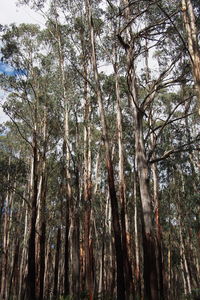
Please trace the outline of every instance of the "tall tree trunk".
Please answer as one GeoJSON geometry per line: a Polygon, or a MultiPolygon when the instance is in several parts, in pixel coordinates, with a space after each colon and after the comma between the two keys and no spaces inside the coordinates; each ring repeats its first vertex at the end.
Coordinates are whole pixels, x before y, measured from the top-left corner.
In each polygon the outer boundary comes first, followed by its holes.
{"type": "MultiPolygon", "coordinates": [[[[72,294],[75,299],[79,299],[80,297],[81,276],[80,275],[80,221],[80,215],[81,217],[80,209],[80,205],[81,193],[80,184],[81,180],[80,180],[79,155],[77,161],[77,167],[76,165],[74,166],[75,182],[75,191],[76,199],[74,202],[72,210],[72,217],[73,215],[72,224],[72,231],[71,246],[72,268],[72,294]]],[[[79,135],[78,124],[76,124],[76,149],[79,149],[80,145],[79,139],[79,135]]]]}
{"type": "Polygon", "coordinates": [[[18,269],[17,266],[18,268],[19,252],[19,240],[17,239],[16,238],[15,245],[13,256],[13,260],[12,269],[9,282],[9,283],[8,300],[11,299],[11,295],[17,294],[15,290],[14,289],[15,286],[13,281],[17,278],[18,274],[16,273],[18,273],[18,269]]]}
{"type": "MultiPolygon", "coordinates": [[[[131,266],[129,257],[128,252],[127,240],[126,219],[126,202],[125,189],[124,166],[124,155],[123,151],[122,130],[122,115],[120,101],[119,77],[118,71],[117,60],[117,54],[115,53],[116,60],[115,58],[116,62],[114,66],[115,74],[115,87],[116,99],[117,121],[117,132],[118,140],[119,162],[119,194],[121,205],[121,223],[122,239],[122,243],[124,259],[124,272],[125,280],[126,294],[126,298],[127,300],[132,298],[130,298],[134,291],[133,286],[133,279],[131,266]]],[[[116,53],[116,48],[115,51],[116,53]]]]}
{"type": "Polygon", "coordinates": [[[84,88],[84,138],[84,173],[83,175],[84,203],[84,250],[85,256],[86,288],[89,294],[89,299],[92,300],[94,296],[94,280],[93,267],[93,263],[94,257],[90,254],[93,253],[92,248],[91,237],[91,204],[92,190],[91,169],[92,165],[91,154],[91,128],[90,124],[91,106],[89,97],[88,92],[88,65],[87,50],[84,37],[82,29],[80,31],[80,37],[82,49],[83,57],[83,66],[84,88]]]}
{"type": "Polygon", "coordinates": [[[44,294],[44,285],[45,263],[45,254],[46,234],[46,217],[45,213],[46,209],[46,204],[47,182],[47,172],[46,163],[47,141],[47,109],[46,104],[45,102],[44,112],[44,116],[42,124],[43,132],[43,151],[41,159],[41,187],[40,200],[38,205],[39,207],[39,234],[40,232],[39,241],[39,300],[43,300],[44,294]]]}
{"type": "Polygon", "coordinates": [[[73,248],[72,255],[72,290],[73,296],[75,299],[79,299],[80,297],[80,228],[79,215],[76,211],[74,218],[73,224],[72,243],[72,250],[73,248]]]}
{"type": "MultiPolygon", "coordinates": [[[[153,215],[152,204],[149,182],[149,172],[147,160],[144,143],[143,128],[143,119],[144,113],[142,109],[138,100],[138,95],[136,78],[134,60],[135,62],[135,58],[134,41],[131,26],[126,30],[126,35],[127,43],[131,43],[129,44],[126,50],[127,66],[127,78],[129,93],[129,99],[133,114],[134,125],[135,147],[135,153],[137,166],[140,194],[142,206],[143,226],[143,243],[144,265],[144,277],[145,295],[146,299],[153,300],[159,299],[158,280],[157,272],[156,251],[156,240],[154,234],[154,230],[152,220],[153,215]]],[[[131,18],[131,14],[129,4],[127,0],[123,0],[125,7],[124,14],[126,21],[128,24],[131,18]]]]}
{"type": "Polygon", "coordinates": [[[55,255],[54,272],[54,282],[53,295],[54,299],[57,299],[58,291],[58,279],[59,263],[60,257],[61,241],[61,230],[59,226],[57,233],[57,238],[56,251],[55,255]]]}
{"type": "Polygon", "coordinates": [[[141,271],[140,252],[140,248],[138,227],[138,205],[137,186],[137,173],[135,168],[134,180],[133,184],[134,184],[133,190],[134,189],[133,193],[134,197],[134,231],[135,249],[135,287],[136,295],[139,297],[141,297],[141,285],[142,287],[141,278],[142,278],[141,271]]]}
{"type": "Polygon", "coordinates": [[[98,102],[99,107],[103,138],[105,147],[106,157],[106,166],[108,174],[108,181],[109,191],[111,202],[112,218],[112,222],[114,234],[116,262],[117,266],[117,300],[125,300],[125,292],[124,273],[123,269],[124,269],[123,251],[122,244],[121,232],[118,206],[118,202],[115,188],[114,179],[113,166],[111,156],[111,151],[110,144],[107,131],[107,127],[104,108],[102,94],[99,79],[96,56],[95,41],[92,12],[92,0],[86,0],[86,8],[88,15],[88,20],[90,32],[91,54],[91,59],[94,73],[95,81],[95,90],[98,102]]]}
{"type": "MultiPolygon", "coordinates": [[[[9,218],[11,205],[12,193],[8,190],[7,189],[6,197],[4,205],[4,210],[3,229],[3,250],[2,259],[1,278],[1,296],[2,300],[7,299],[8,285],[8,271],[7,273],[8,267],[8,260],[9,234],[9,230],[10,216],[9,218]]],[[[9,157],[8,168],[8,172],[7,179],[8,183],[10,180],[10,172],[11,158],[9,157]]]]}
{"type": "Polygon", "coordinates": [[[69,238],[70,218],[69,220],[70,212],[70,205],[72,198],[72,193],[70,183],[71,185],[71,176],[69,171],[69,167],[70,157],[68,141],[69,141],[69,133],[68,114],[68,110],[66,107],[65,118],[65,135],[63,148],[64,150],[64,156],[66,159],[65,173],[66,183],[66,202],[65,223],[65,241],[64,268],[64,296],[70,295],[69,294],[70,290],[69,283],[69,259],[70,255],[69,250],[70,250],[69,243],[69,238]]]}
{"type": "Polygon", "coordinates": [[[70,254],[69,239],[70,217],[70,207],[72,200],[71,179],[70,166],[69,131],[69,100],[67,94],[66,80],[65,69],[65,59],[63,49],[62,36],[60,31],[59,24],[57,19],[58,15],[56,15],[56,31],[58,47],[59,63],[61,78],[62,91],[64,108],[64,133],[63,152],[64,162],[66,189],[66,202],[65,225],[65,242],[64,249],[65,247],[64,262],[64,297],[68,296],[70,292],[69,279],[69,262],[70,254]]]}
{"type": "Polygon", "coordinates": [[[196,24],[194,11],[193,7],[192,2],[191,0],[181,0],[183,17],[183,21],[184,25],[187,35],[188,48],[190,55],[191,63],[193,74],[193,78],[194,78],[197,96],[198,100],[199,112],[200,115],[200,51],[198,39],[198,34],[196,24]]]}
{"type": "MultiPolygon", "coordinates": [[[[163,281],[164,275],[163,277],[164,272],[163,268],[164,268],[163,264],[162,249],[162,235],[160,223],[160,212],[159,193],[159,186],[157,169],[156,162],[151,165],[152,176],[153,182],[153,202],[155,218],[156,233],[157,249],[157,265],[158,275],[159,281],[158,281],[161,299],[164,299],[164,279],[163,281]]],[[[153,147],[155,144],[155,138],[153,134],[151,134],[151,143],[153,147]]],[[[155,153],[153,153],[152,158],[152,159],[156,159],[155,153]]]]}
{"type": "Polygon", "coordinates": [[[149,179],[147,161],[144,146],[143,134],[142,125],[142,118],[140,113],[134,106],[135,130],[135,148],[137,163],[139,182],[140,193],[142,205],[142,211],[144,220],[143,237],[144,266],[144,276],[145,294],[145,298],[154,300],[159,299],[158,284],[157,272],[156,253],[156,243],[154,235],[152,220],[152,216],[153,214],[151,204],[151,200],[149,183],[149,179]]]}
{"type": "MultiPolygon", "coordinates": [[[[22,250],[20,267],[19,272],[19,289],[18,298],[19,300],[23,299],[24,290],[25,286],[24,282],[26,277],[26,271],[27,257],[27,248],[28,230],[28,213],[29,209],[27,206],[25,212],[25,217],[23,239],[23,246],[22,250]]],[[[31,190],[31,182],[29,182],[28,187],[28,193],[30,196],[31,190]]],[[[24,206],[28,204],[24,203],[24,206]]]]}
{"type": "MultiPolygon", "coordinates": [[[[38,158],[37,137],[37,131],[35,127],[33,134],[33,143],[32,141],[33,149],[33,164],[32,173],[33,171],[32,180],[32,193],[31,214],[31,221],[30,234],[28,242],[28,271],[27,278],[26,297],[27,299],[34,300],[36,299],[36,271],[35,250],[35,244],[36,230],[37,208],[38,183],[38,158]]],[[[34,113],[37,115],[37,112],[34,113]]],[[[37,121],[37,117],[36,115],[36,119],[37,121]]]]}
{"type": "Polygon", "coordinates": [[[100,261],[99,280],[98,290],[98,294],[100,298],[100,299],[104,297],[103,292],[104,294],[104,267],[105,263],[104,265],[105,247],[105,229],[106,225],[104,224],[102,237],[102,241],[100,257],[99,259],[100,261]]]}
{"type": "MultiPolygon", "coordinates": [[[[90,227],[91,221],[91,190],[92,186],[91,177],[91,132],[89,121],[90,123],[90,105],[88,97],[87,86],[87,82],[85,79],[85,89],[84,93],[85,103],[85,113],[84,120],[85,124],[84,129],[84,202],[85,206],[84,219],[84,245],[85,259],[86,269],[85,267],[86,275],[86,283],[87,289],[89,293],[89,299],[92,300],[94,295],[94,286],[93,265],[92,267],[93,258],[91,254],[91,250],[92,244],[90,243],[91,239],[90,234],[91,236],[91,231],[90,227]]],[[[85,78],[87,78],[87,68],[85,65],[84,72],[85,78]]]]}
{"type": "Polygon", "coordinates": [[[180,221],[179,229],[180,239],[180,249],[181,263],[183,275],[184,285],[184,290],[186,295],[189,294],[187,295],[191,294],[191,284],[189,271],[188,264],[186,257],[184,241],[183,241],[182,224],[181,224],[182,222],[180,221]]]}

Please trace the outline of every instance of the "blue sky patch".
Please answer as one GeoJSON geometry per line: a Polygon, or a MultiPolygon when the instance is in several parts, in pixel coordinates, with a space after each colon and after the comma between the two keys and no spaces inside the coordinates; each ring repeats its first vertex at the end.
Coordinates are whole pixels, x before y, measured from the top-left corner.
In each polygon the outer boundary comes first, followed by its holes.
{"type": "Polygon", "coordinates": [[[4,74],[10,76],[20,76],[27,75],[27,71],[25,70],[19,69],[15,69],[9,65],[5,63],[1,62],[0,63],[0,74],[4,74]]]}

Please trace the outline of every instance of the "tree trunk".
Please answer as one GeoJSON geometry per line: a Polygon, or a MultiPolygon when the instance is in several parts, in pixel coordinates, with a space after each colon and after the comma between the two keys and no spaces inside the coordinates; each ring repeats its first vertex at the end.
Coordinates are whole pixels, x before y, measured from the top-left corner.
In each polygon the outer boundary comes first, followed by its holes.
{"type": "MultiPolygon", "coordinates": [[[[156,232],[157,250],[157,270],[158,274],[159,282],[158,281],[160,294],[161,299],[164,299],[164,279],[163,281],[164,275],[163,277],[164,271],[163,267],[162,247],[162,235],[160,223],[160,212],[159,193],[159,187],[156,162],[151,165],[152,176],[153,182],[153,200],[155,219],[156,232]]],[[[153,134],[151,134],[151,142],[152,146],[154,146],[155,142],[153,134]]],[[[155,159],[155,153],[154,152],[151,159],[155,159]]]]}
{"type": "Polygon", "coordinates": [[[72,288],[73,296],[75,299],[79,299],[80,297],[80,227],[79,216],[76,212],[76,214],[74,217],[73,225],[72,242],[72,250],[73,248],[72,255],[72,288]]]}
{"type": "Polygon", "coordinates": [[[96,56],[95,41],[92,13],[92,1],[86,0],[86,7],[88,15],[88,20],[90,32],[91,54],[91,58],[95,80],[96,85],[95,90],[98,102],[99,107],[103,138],[105,147],[106,157],[106,166],[108,174],[108,180],[109,192],[111,201],[112,219],[113,230],[114,232],[115,250],[117,269],[117,300],[125,300],[125,292],[124,273],[123,268],[124,270],[124,265],[122,244],[120,222],[119,217],[118,206],[118,202],[115,189],[113,168],[111,156],[110,144],[107,131],[107,127],[103,102],[101,89],[99,79],[96,56]]]}
{"type": "MultiPolygon", "coordinates": [[[[116,99],[117,121],[117,134],[118,138],[119,160],[119,194],[121,205],[121,223],[122,239],[122,243],[124,259],[124,270],[126,294],[126,300],[131,299],[131,294],[132,296],[134,292],[133,285],[133,279],[131,266],[129,257],[128,252],[127,240],[126,219],[126,202],[125,189],[124,166],[124,155],[123,151],[122,130],[122,115],[120,103],[120,99],[119,78],[117,63],[117,60],[114,67],[115,73],[115,87],[116,99]]],[[[116,54],[115,52],[115,56],[116,58],[116,54]]]]}
{"type": "MultiPolygon", "coordinates": [[[[93,262],[93,256],[91,255],[93,252],[91,248],[92,247],[91,230],[91,201],[92,193],[91,170],[91,166],[92,162],[91,157],[91,131],[90,120],[91,108],[90,101],[88,95],[88,84],[87,82],[88,78],[87,61],[83,61],[84,85],[84,102],[85,100],[84,107],[84,176],[83,180],[84,190],[84,243],[85,263],[86,281],[86,288],[89,294],[89,300],[93,300],[94,294],[94,285],[93,262]]],[[[83,37],[81,34],[82,50],[84,54],[85,48],[83,37]]],[[[83,55],[85,60],[85,55],[83,55]]]]}
{"type": "Polygon", "coordinates": [[[12,269],[9,282],[9,283],[8,300],[11,299],[12,296],[11,296],[13,292],[13,296],[15,293],[13,286],[14,288],[15,286],[13,281],[16,280],[16,279],[18,275],[18,270],[17,266],[18,268],[19,252],[19,243],[18,238],[15,242],[16,245],[14,249],[14,255],[13,260],[12,269]]]}
{"type": "Polygon", "coordinates": [[[152,216],[153,212],[152,212],[150,191],[147,161],[145,153],[143,137],[142,126],[142,120],[140,112],[138,112],[136,108],[134,108],[135,130],[135,148],[137,163],[139,182],[140,193],[142,205],[142,211],[144,220],[143,227],[143,241],[144,263],[144,276],[145,294],[145,298],[153,300],[159,299],[158,285],[157,274],[156,251],[156,244],[154,235],[153,231],[152,216]]]}
{"type": "Polygon", "coordinates": [[[40,232],[39,241],[39,300],[43,300],[44,294],[44,284],[45,264],[45,254],[46,234],[46,217],[45,213],[46,209],[46,204],[47,182],[47,172],[46,163],[47,141],[47,111],[46,102],[45,104],[44,111],[43,130],[43,151],[41,159],[41,191],[39,205],[39,234],[40,232]]]}
{"type": "MultiPolygon", "coordinates": [[[[129,93],[129,99],[133,114],[134,125],[135,147],[135,153],[137,166],[140,194],[142,206],[143,226],[143,243],[144,265],[144,277],[145,295],[146,299],[153,300],[159,299],[158,282],[157,270],[156,253],[156,243],[153,226],[152,219],[153,216],[152,203],[149,182],[149,172],[145,150],[144,142],[143,129],[143,117],[144,113],[141,108],[138,99],[138,95],[134,61],[135,59],[134,44],[133,34],[130,26],[126,33],[126,39],[133,42],[131,46],[126,49],[127,67],[127,78],[129,93]]],[[[131,17],[130,9],[128,1],[124,0],[124,3],[126,8],[124,12],[126,21],[129,22],[131,17]]]]}
{"type": "MultiPolygon", "coordinates": [[[[11,207],[12,193],[8,190],[6,194],[6,197],[4,205],[4,211],[3,230],[3,250],[2,259],[1,278],[1,296],[2,300],[7,299],[8,287],[8,271],[7,273],[8,265],[8,259],[9,235],[10,211],[11,207]]],[[[9,183],[10,179],[10,172],[11,158],[9,158],[8,167],[8,171],[7,180],[9,183]]]]}
{"type": "Polygon", "coordinates": [[[27,299],[34,300],[36,299],[36,272],[35,251],[35,245],[36,229],[37,209],[37,205],[38,183],[38,152],[37,145],[36,128],[33,133],[33,166],[32,173],[33,171],[32,180],[33,180],[32,187],[32,193],[31,214],[31,223],[30,234],[28,244],[28,269],[27,280],[26,297],[27,299]]]}
{"type": "Polygon", "coordinates": [[[72,200],[71,179],[70,166],[69,131],[69,100],[67,96],[66,78],[65,71],[65,60],[62,43],[62,38],[60,30],[58,21],[56,15],[56,24],[57,38],[59,59],[59,63],[61,75],[62,92],[63,96],[64,112],[64,138],[63,147],[64,167],[65,171],[66,191],[66,203],[65,226],[65,239],[64,270],[64,296],[67,297],[70,291],[69,280],[69,259],[70,255],[69,250],[70,252],[69,241],[70,216],[70,207],[72,200]]]}
{"type": "Polygon", "coordinates": [[[54,282],[53,295],[54,299],[57,299],[58,291],[58,278],[59,264],[60,256],[61,240],[61,230],[59,226],[57,233],[57,238],[56,251],[55,255],[54,272],[54,282]]]}
{"type": "Polygon", "coordinates": [[[141,297],[141,285],[142,287],[141,280],[142,277],[141,272],[140,251],[139,235],[138,230],[138,205],[137,186],[137,176],[136,171],[135,169],[134,180],[134,188],[133,186],[134,192],[134,231],[135,249],[135,287],[136,295],[139,297],[141,297]]]}
{"type": "MultiPolygon", "coordinates": [[[[19,291],[18,298],[19,300],[23,299],[23,295],[25,286],[24,282],[26,277],[26,271],[27,253],[27,247],[28,229],[28,214],[29,208],[27,207],[26,206],[25,217],[24,233],[23,238],[23,247],[21,256],[21,260],[19,274],[19,291]]],[[[28,194],[30,193],[31,187],[31,182],[28,186],[28,194]]],[[[26,205],[26,203],[23,204],[26,205]]]]}
{"type": "Polygon", "coordinates": [[[198,102],[199,110],[199,115],[200,113],[200,52],[198,38],[198,34],[195,20],[195,16],[194,11],[191,0],[181,0],[182,5],[183,21],[187,35],[188,48],[190,55],[191,63],[196,90],[198,102]]]}

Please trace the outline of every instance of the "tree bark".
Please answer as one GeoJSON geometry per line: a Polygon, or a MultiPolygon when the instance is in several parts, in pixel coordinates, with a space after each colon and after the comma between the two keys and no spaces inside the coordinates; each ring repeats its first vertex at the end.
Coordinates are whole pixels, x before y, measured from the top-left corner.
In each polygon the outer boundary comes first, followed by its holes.
{"type": "Polygon", "coordinates": [[[9,286],[8,296],[8,300],[11,298],[11,293],[15,294],[14,287],[15,287],[14,280],[16,280],[16,279],[18,275],[18,271],[17,266],[18,268],[19,252],[19,243],[18,239],[16,239],[15,244],[16,244],[14,250],[14,255],[13,260],[12,269],[10,277],[9,286]]]}
{"type": "MultiPolygon", "coordinates": [[[[93,300],[94,294],[94,285],[93,262],[94,259],[92,253],[93,253],[92,249],[93,245],[91,235],[91,203],[92,191],[91,170],[91,166],[92,162],[91,157],[91,131],[90,120],[91,108],[90,101],[88,95],[88,82],[87,84],[88,76],[88,72],[87,61],[83,61],[84,85],[84,102],[85,100],[84,107],[84,177],[83,181],[84,189],[84,243],[85,263],[86,281],[86,288],[88,291],[90,300],[93,300]]],[[[84,43],[83,36],[81,36],[82,48],[84,59],[85,60],[86,58],[84,54],[86,45],[84,43]]]]}
{"type": "MultiPolygon", "coordinates": [[[[37,206],[38,184],[38,157],[37,136],[37,125],[35,125],[35,128],[33,134],[33,143],[32,141],[33,149],[33,164],[32,173],[33,171],[32,179],[33,181],[31,185],[32,187],[32,193],[31,214],[31,223],[30,234],[28,242],[28,269],[27,280],[26,295],[27,299],[34,300],[36,299],[36,275],[35,246],[36,228],[37,210],[37,206]]],[[[37,108],[35,108],[35,118],[37,121],[37,108]]]]}
{"type": "MultiPolygon", "coordinates": [[[[143,228],[143,244],[144,266],[144,277],[145,295],[146,299],[153,300],[159,299],[158,280],[157,272],[156,251],[156,240],[154,234],[154,230],[152,220],[153,215],[151,194],[150,190],[149,181],[149,171],[145,149],[144,143],[143,128],[143,118],[144,114],[143,110],[140,106],[138,99],[137,83],[134,64],[135,60],[134,43],[133,35],[132,31],[131,26],[126,30],[126,36],[127,42],[132,45],[126,49],[125,48],[126,53],[127,63],[127,78],[129,93],[129,99],[132,110],[133,115],[134,125],[135,148],[135,152],[137,167],[139,186],[141,200],[142,206],[143,228]]],[[[130,21],[131,17],[130,9],[128,1],[124,0],[124,4],[126,8],[124,11],[124,16],[127,23],[130,21]]]]}
{"type": "Polygon", "coordinates": [[[117,269],[117,300],[125,300],[125,292],[124,273],[123,268],[124,270],[123,250],[122,245],[122,241],[120,223],[118,207],[118,202],[115,188],[114,179],[113,166],[111,156],[110,144],[107,131],[107,127],[103,102],[102,94],[99,80],[99,76],[97,66],[96,52],[95,45],[95,39],[93,23],[92,12],[92,0],[86,0],[86,7],[88,15],[88,21],[90,32],[91,54],[91,58],[95,80],[95,90],[98,102],[99,107],[103,138],[105,147],[106,163],[106,167],[108,174],[108,180],[109,192],[111,201],[112,219],[113,230],[114,232],[115,250],[117,269]]]}
{"type": "Polygon", "coordinates": [[[64,257],[65,255],[64,262],[64,297],[68,296],[70,291],[69,280],[69,259],[70,255],[69,250],[70,252],[69,241],[70,216],[70,207],[72,200],[71,179],[70,166],[69,131],[69,100],[67,96],[66,78],[65,71],[65,59],[63,51],[62,42],[62,38],[61,33],[59,27],[59,25],[56,14],[56,30],[58,47],[59,63],[60,70],[61,76],[61,80],[63,100],[64,108],[64,136],[63,147],[64,167],[65,171],[66,191],[66,203],[65,226],[65,252],[64,257]]]}
{"type": "Polygon", "coordinates": [[[130,297],[134,294],[133,283],[133,279],[131,266],[129,257],[128,252],[127,240],[126,217],[126,201],[125,190],[124,165],[124,155],[123,151],[122,130],[122,115],[120,103],[120,99],[119,78],[117,62],[117,54],[115,53],[116,60],[114,68],[115,72],[115,86],[116,100],[117,122],[118,149],[119,153],[119,195],[121,206],[121,222],[122,240],[122,244],[124,259],[124,270],[126,293],[126,300],[131,299],[130,297]]]}
{"type": "Polygon", "coordinates": [[[59,226],[57,233],[57,238],[56,251],[55,255],[54,272],[54,282],[53,295],[54,299],[57,299],[58,291],[58,278],[59,264],[60,256],[61,240],[61,230],[59,226]]]}
{"type": "MultiPolygon", "coordinates": [[[[162,235],[160,223],[160,213],[159,192],[159,186],[157,168],[156,163],[153,163],[151,166],[152,177],[153,181],[153,201],[155,220],[156,232],[157,252],[157,271],[159,280],[158,282],[160,294],[161,299],[164,299],[165,295],[164,294],[164,278],[163,273],[164,275],[164,269],[162,253],[162,235]]],[[[151,134],[151,141],[152,147],[155,143],[155,138],[153,134],[151,134]]],[[[151,159],[155,159],[155,153],[154,152],[151,159]]]]}
{"type": "MultiPolygon", "coordinates": [[[[3,230],[3,252],[2,257],[1,276],[1,296],[2,300],[7,299],[8,294],[8,276],[7,272],[8,268],[8,254],[9,248],[8,250],[9,242],[9,232],[10,216],[9,218],[11,206],[12,194],[9,190],[7,190],[6,197],[4,205],[4,211],[3,230]]],[[[7,180],[9,183],[10,179],[10,173],[11,159],[9,156],[8,167],[8,171],[7,180]]]]}
{"type": "Polygon", "coordinates": [[[192,68],[196,91],[198,101],[199,113],[200,115],[200,51],[198,39],[198,34],[196,24],[194,11],[193,7],[192,2],[191,0],[181,0],[182,7],[183,21],[184,25],[187,35],[188,48],[190,55],[191,64],[192,68]]]}

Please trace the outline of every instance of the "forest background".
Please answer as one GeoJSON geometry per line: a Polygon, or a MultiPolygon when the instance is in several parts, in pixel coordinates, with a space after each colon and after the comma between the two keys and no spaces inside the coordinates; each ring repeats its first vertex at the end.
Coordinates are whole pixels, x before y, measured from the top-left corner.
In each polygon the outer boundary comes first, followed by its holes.
{"type": "Polygon", "coordinates": [[[199,194],[200,144],[199,124],[200,90],[200,52],[199,48],[200,8],[198,1],[186,0],[175,1],[125,0],[118,1],[66,0],[47,1],[21,0],[19,4],[32,9],[44,17],[43,26],[22,23],[1,26],[1,66],[10,68],[10,73],[1,71],[0,84],[4,96],[3,110],[10,119],[0,125],[0,169],[1,173],[0,194],[0,299],[38,300],[51,299],[145,299],[149,300],[168,299],[200,299],[200,258],[199,254],[200,240],[199,194]]]}

